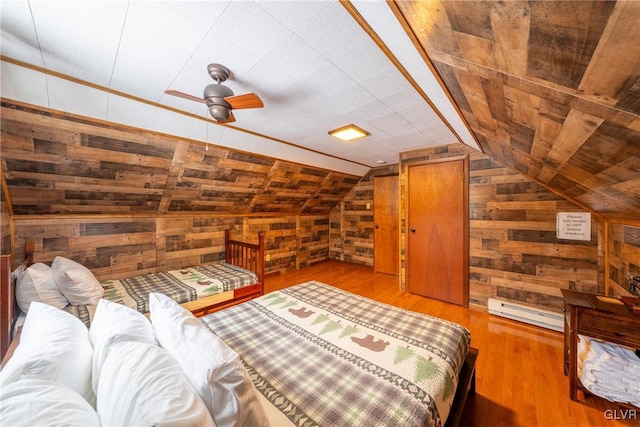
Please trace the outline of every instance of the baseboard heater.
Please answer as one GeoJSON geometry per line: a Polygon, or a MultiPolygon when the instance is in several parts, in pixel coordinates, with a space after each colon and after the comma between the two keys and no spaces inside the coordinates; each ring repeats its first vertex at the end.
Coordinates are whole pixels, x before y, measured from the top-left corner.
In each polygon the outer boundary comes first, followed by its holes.
{"type": "Polygon", "coordinates": [[[530,324],[543,327],[557,331],[563,332],[564,328],[564,323],[563,314],[507,301],[491,298],[489,298],[488,303],[489,313],[530,324]]]}

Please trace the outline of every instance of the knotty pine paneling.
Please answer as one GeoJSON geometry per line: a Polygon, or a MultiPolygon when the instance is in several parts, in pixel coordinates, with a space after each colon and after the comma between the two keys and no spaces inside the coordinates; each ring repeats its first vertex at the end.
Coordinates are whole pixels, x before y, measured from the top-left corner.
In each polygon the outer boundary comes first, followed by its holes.
{"type": "Polygon", "coordinates": [[[640,276],[640,223],[631,224],[629,223],[610,223],[608,226],[608,240],[607,244],[609,273],[607,282],[609,295],[618,297],[632,295],[629,291],[630,276],[640,276]]]}
{"type": "MultiPolygon", "coordinates": [[[[470,306],[486,310],[488,298],[494,297],[528,304],[555,311],[561,311],[563,306],[560,288],[568,288],[593,292],[603,292],[603,286],[601,261],[603,253],[599,245],[599,223],[596,216],[592,214],[592,230],[591,241],[586,242],[555,239],[556,212],[585,211],[570,202],[535,183],[523,175],[507,167],[485,155],[462,144],[453,144],[401,154],[402,172],[407,163],[468,155],[469,159],[470,306]]],[[[405,198],[405,176],[401,173],[401,216],[402,220],[401,255],[401,285],[405,285],[405,273],[404,264],[406,203],[405,198]]]]}
{"type": "Polygon", "coordinates": [[[398,164],[372,168],[369,173],[362,178],[333,210],[330,215],[330,246],[329,255],[331,259],[340,260],[371,266],[374,262],[374,234],[373,211],[374,202],[373,181],[374,176],[398,174],[398,164]]]}
{"type": "Polygon", "coordinates": [[[239,151],[194,141],[103,122],[56,111],[3,101],[0,120],[2,167],[14,215],[102,214],[114,215],[163,214],[182,212],[228,214],[248,214],[252,213],[292,215],[305,214],[327,214],[361,178],[356,176],[239,151]]]}

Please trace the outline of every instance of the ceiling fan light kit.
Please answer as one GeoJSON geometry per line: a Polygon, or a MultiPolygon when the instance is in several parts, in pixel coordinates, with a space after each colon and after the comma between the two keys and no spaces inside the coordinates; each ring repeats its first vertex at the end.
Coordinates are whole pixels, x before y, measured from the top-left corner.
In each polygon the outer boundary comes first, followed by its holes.
{"type": "Polygon", "coordinates": [[[173,90],[166,90],[165,93],[171,95],[180,97],[186,99],[205,103],[212,118],[218,123],[227,123],[235,121],[232,109],[262,108],[264,106],[260,98],[254,92],[236,96],[231,89],[223,85],[222,82],[226,81],[230,75],[229,69],[221,64],[212,63],[207,66],[207,70],[210,76],[216,83],[207,85],[204,89],[202,98],[173,90]]]}

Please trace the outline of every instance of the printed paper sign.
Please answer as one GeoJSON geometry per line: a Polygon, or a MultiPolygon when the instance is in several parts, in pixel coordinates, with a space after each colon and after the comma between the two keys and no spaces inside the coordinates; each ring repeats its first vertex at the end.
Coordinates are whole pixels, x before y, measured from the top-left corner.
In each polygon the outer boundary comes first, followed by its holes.
{"type": "Polygon", "coordinates": [[[556,237],[560,239],[582,240],[587,241],[591,240],[591,213],[577,212],[559,212],[557,216],[556,237]]]}

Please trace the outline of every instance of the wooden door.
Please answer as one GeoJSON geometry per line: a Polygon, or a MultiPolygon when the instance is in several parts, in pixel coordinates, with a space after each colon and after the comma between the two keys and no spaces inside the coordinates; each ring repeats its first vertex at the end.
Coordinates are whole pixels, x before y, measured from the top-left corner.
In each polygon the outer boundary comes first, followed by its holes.
{"type": "Polygon", "coordinates": [[[399,211],[398,188],[399,178],[396,174],[395,176],[380,176],[374,177],[374,271],[379,272],[397,275],[399,270],[399,229],[398,225],[399,219],[399,211]]]}
{"type": "Polygon", "coordinates": [[[408,165],[406,170],[407,184],[407,220],[406,280],[408,292],[414,293],[464,306],[468,305],[468,207],[467,157],[459,159],[433,162],[416,165],[408,165]]]}

